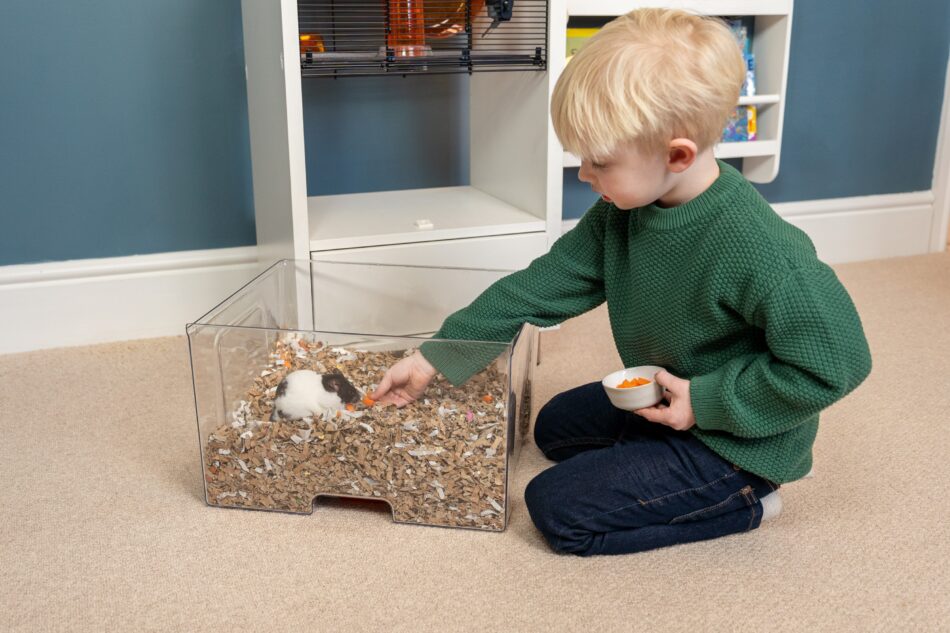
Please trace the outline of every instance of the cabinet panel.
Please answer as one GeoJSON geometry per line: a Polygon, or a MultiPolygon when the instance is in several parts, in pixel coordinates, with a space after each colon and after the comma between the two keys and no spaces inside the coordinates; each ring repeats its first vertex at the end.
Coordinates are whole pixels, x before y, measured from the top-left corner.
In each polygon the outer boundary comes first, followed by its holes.
{"type": "Polygon", "coordinates": [[[340,250],[311,252],[311,258],[315,261],[311,283],[317,329],[341,332],[370,332],[377,334],[408,336],[433,334],[451,313],[467,305],[491,284],[513,271],[526,267],[533,259],[546,251],[547,238],[544,232],[528,234],[453,240],[340,250]]]}
{"type": "Polygon", "coordinates": [[[361,248],[319,251],[311,251],[311,259],[323,261],[350,262],[420,266],[435,266],[487,268],[506,270],[517,270],[525,267],[535,258],[547,250],[545,232],[451,240],[446,240],[361,248]]]}

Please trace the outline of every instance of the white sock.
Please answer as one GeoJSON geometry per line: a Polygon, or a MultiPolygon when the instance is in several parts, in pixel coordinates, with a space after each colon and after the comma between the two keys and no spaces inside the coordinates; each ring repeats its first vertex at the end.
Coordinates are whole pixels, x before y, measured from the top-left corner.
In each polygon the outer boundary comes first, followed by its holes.
{"type": "Polygon", "coordinates": [[[782,500],[778,491],[776,490],[765,496],[760,499],[763,507],[763,513],[761,521],[764,522],[778,516],[782,510],[782,500]]]}

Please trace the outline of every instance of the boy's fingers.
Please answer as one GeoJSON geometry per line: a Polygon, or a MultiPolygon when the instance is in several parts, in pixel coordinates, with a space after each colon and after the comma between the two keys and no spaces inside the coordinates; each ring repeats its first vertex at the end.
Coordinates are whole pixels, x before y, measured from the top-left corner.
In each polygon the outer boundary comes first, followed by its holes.
{"type": "Polygon", "coordinates": [[[401,394],[396,394],[394,401],[397,407],[397,408],[401,408],[407,405],[413,401],[413,399],[408,397],[404,394],[400,393],[401,394]]]}
{"type": "Polygon", "coordinates": [[[658,371],[654,377],[656,381],[664,390],[666,392],[672,393],[674,387],[680,379],[669,372],[665,370],[658,371]]]}
{"type": "Polygon", "coordinates": [[[385,396],[389,390],[392,382],[391,374],[387,372],[376,389],[369,397],[374,400],[384,400],[383,396],[385,396]]]}
{"type": "Polygon", "coordinates": [[[405,405],[405,404],[399,396],[393,393],[389,393],[384,396],[380,399],[376,400],[376,404],[380,406],[386,406],[393,405],[397,407],[401,407],[405,405]]]}
{"type": "Polygon", "coordinates": [[[669,417],[669,408],[667,407],[659,408],[661,407],[650,407],[642,409],[635,410],[634,413],[652,422],[660,422],[669,417]]]}
{"type": "Polygon", "coordinates": [[[398,409],[413,401],[407,397],[407,395],[403,389],[397,387],[391,390],[382,397],[382,399],[377,401],[378,404],[387,405],[395,405],[398,409]]]}

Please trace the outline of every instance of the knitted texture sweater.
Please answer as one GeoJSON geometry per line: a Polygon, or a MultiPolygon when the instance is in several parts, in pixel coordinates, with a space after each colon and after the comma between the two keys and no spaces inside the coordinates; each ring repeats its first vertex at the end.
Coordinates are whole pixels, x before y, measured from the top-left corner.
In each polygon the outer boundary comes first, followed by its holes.
{"type": "MultiPolygon", "coordinates": [[[[572,229],[525,269],[497,281],[467,307],[447,317],[435,338],[510,342],[524,322],[547,327],[583,313],[606,301],[613,337],[624,366],[657,365],[690,382],[690,396],[696,423],[689,431],[727,461],[777,483],[801,479],[810,469],[820,412],[856,388],[871,371],[871,355],[855,306],[831,268],[819,260],[807,234],[783,220],[734,168],[719,161],[720,176],[704,193],[679,207],[665,209],[654,205],[627,211],[600,200],[572,229]]],[[[463,347],[433,342],[420,347],[427,359],[455,385],[463,382],[491,359],[463,347]]]]}

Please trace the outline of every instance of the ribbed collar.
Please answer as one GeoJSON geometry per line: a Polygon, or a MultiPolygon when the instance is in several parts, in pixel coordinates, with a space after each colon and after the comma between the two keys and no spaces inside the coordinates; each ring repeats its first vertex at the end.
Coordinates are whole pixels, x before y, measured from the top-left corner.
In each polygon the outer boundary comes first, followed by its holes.
{"type": "Polygon", "coordinates": [[[707,217],[723,207],[723,202],[731,198],[744,178],[734,168],[720,160],[716,160],[720,169],[720,175],[712,185],[700,195],[686,203],[676,207],[667,208],[659,207],[655,203],[641,208],[636,212],[638,221],[643,228],[663,230],[680,228],[702,218],[707,217]]]}

